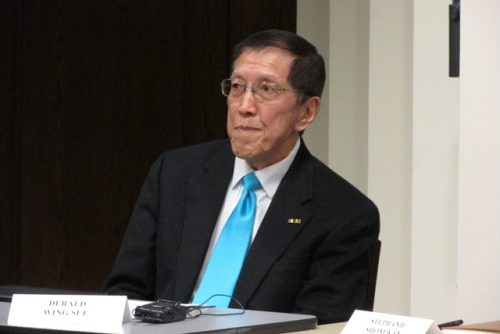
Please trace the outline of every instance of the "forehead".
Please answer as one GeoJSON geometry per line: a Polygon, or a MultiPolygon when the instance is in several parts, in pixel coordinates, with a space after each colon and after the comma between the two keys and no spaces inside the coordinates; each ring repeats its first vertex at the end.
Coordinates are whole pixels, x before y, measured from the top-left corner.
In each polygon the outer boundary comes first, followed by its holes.
{"type": "Polygon", "coordinates": [[[267,47],[260,49],[245,49],[235,61],[233,67],[232,78],[240,77],[249,80],[253,79],[258,80],[266,79],[279,81],[282,80],[287,80],[291,66],[295,57],[287,51],[274,47],[267,47]]]}

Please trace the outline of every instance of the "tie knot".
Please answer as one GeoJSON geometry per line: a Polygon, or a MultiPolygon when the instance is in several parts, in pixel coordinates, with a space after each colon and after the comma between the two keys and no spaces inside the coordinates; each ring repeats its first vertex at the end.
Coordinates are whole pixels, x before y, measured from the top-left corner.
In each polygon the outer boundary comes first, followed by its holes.
{"type": "Polygon", "coordinates": [[[243,181],[244,189],[247,190],[254,191],[259,188],[261,187],[261,185],[259,181],[254,172],[248,174],[243,177],[243,181]]]}

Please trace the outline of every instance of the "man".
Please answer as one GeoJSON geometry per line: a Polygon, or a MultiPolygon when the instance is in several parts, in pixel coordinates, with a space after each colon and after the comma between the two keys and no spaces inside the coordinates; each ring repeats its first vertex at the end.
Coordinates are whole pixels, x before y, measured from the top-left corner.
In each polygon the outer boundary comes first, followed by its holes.
{"type": "Polygon", "coordinates": [[[206,297],[223,293],[230,308],[237,305],[236,300],[248,309],[314,314],[320,323],[346,321],[355,308],[364,308],[367,291],[370,253],[378,239],[379,219],[377,207],[360,192],[310,154],[300,136],[318,115],[325,78],[324,62],[314,46],[294,33],[276,30],[269,30],[252,35],[233,49],[233,68],[230,78],[222,81],[222,91],[227,97],[227,130],[229,139],[179,149],[164,153],[153,166],[142,189],[114,267],[105,287],[110,294],[126,294],[132,298],[152,300],[161,298],[185,302],[203,303],[206,297]],[[229,226],[242,194],[251,194],[246,198],[253,198],[250,234],[245,242],[232,242],[231,249],[247,244],[232,283],[219,283],[233,275],[234,270],[226,270],[233,259],[231,251],[222,256],[227,266],[215,263],[223,243],[225,226],[229,226]],[[247,190],[244,176],[253,172],[257,179],[257,189],[247,190]]]}

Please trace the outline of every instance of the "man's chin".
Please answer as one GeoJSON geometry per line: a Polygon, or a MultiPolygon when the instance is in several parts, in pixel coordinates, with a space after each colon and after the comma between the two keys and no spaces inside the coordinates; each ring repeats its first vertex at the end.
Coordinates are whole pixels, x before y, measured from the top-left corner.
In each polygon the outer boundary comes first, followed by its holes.
{"type": "Polygon", "coordinates": [[[246,160],[251,159],[253,155],[252,154],[250,150],[233,146],[232,147],[233,154],[239,158],[246,160]]]}
{"type": "Polygon", "coordinates": [[[254,155],[254,148],[252,145],[241,143],[242,142],[231,141],[231,147],[234,155],[242,159],[246,160],[251,159],[254,155]]]}

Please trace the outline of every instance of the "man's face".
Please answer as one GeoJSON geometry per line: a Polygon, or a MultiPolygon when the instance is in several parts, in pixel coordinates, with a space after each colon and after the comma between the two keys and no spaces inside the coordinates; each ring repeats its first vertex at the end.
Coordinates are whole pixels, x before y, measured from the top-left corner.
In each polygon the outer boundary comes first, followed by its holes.
{"type": "MultiPolygon", "coordinates": [[[[298,102],[297,92],[293,91],[291,86],[287,79],[294,56],[280,49],[273,47],[269,47],[258,50],[246,49],[235,62],[231,79],[245,82],[250,86],[263,82],[271,83],[289,90],[282,92],[274,99],[269,101],[261,99],[253,94],[250,88],[240,97],[227,97],[228,110],[227,121],[227,129],[234,154],[245,160],[255,169],[261,169],[277,162],[286,157],[293,147],[301,132],[313,121],[318,108],[311,108],[309,101],[301,105],[298,102]]],[[[319,107],[319,98],[315,98],[314,106],[319,107]]]]}

